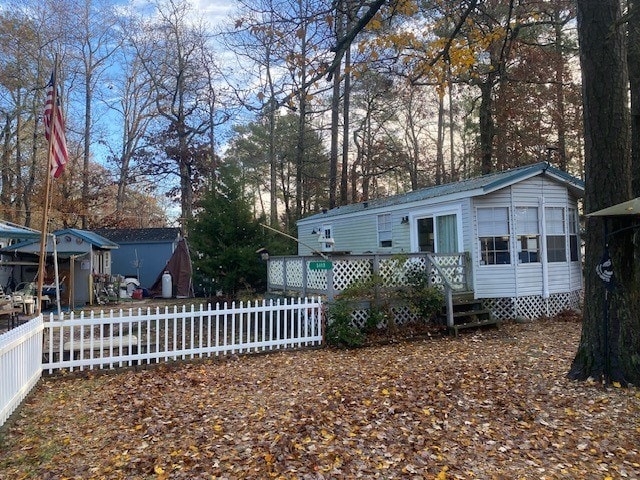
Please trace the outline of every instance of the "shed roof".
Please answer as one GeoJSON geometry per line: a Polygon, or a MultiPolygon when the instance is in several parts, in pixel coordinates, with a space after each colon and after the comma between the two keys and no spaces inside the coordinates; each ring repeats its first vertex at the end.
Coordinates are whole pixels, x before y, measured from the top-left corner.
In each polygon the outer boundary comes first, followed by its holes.
{"type": "MultiPolygon", "coordinates": [[[[82,239],[96,248],[105,249],[115,249],[119,248],[119,245],[93,232],[71,228],[60,230],[53,232],[53,234],[60,239],[66,235],[72,235],[82,239]]],[[[35,239],[31,239],[0,249],[0,251],[18,251],[37,242],[35,239]]],[[[67,250],[66,254],[87,253],[85,252],[68,252],[67,250]]]]}
{"type": "Polygon", "coordinates": [[[0,238],[23,239],[40,238],[41,232],[28,228],[19,226],[10,222],[0,221],[0,238]]]}
{"type": "Polygon", "coordinates": [[[105,228],[101,229],[95,229],[94,232],[118,244],[133,243],[171,242],[178,240],[181,236],[181,228],[162,228],[118,229],[105,228]]]}
{"type": "Polygon", "coordinates": [[[369,210],[376,208],[382,208],[436,198],[442,201],[446,201],[448,197],[459,195],[466,197],[484,195],[535,176],[543,174],[552,177],[557,181],[565,184],[577,196],[581,198],[584,194],[584,182],[577,178],[544,162],[540,162],[530,165],[516,168],[501,172],[492,173],[456,182],[424,188],[401,194],[337,207],[324,213],[320,213],[301,219],[297,223],[303,223],[351,213],[360,212],[365,208],[369,210]]]}
{"type": "Polygon", "coordinates": [[[68,229],[60,230],[53,233],[59,237],[63,236],[67,234],[71,234],[83,239],[84,240],[96,247],[104,249],[115,249],[119,248],[118,244],[99,234],[91,231],[70,228],[68,229]]]}

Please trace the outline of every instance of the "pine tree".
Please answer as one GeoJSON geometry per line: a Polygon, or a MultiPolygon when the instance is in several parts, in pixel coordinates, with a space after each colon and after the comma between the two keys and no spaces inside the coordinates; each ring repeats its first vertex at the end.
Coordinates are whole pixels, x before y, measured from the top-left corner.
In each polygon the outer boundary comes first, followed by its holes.
{"type": "Polygon", "coordinates": [[[265,235],[260,224],[263,220],[254,218],[251,205],[243,193],[240,181],[241,175],[235,166],[226,164],[220,167],[218,180],[213,188],[206,192],[193,219],[188,225],[189,236],[195,273],[195,286],[206,293],[220,293],[234,295],[243,290],[254,291],[263,291],[266,284],[266,266],[259,258],[256,251],[265,245],[265,235]]]}

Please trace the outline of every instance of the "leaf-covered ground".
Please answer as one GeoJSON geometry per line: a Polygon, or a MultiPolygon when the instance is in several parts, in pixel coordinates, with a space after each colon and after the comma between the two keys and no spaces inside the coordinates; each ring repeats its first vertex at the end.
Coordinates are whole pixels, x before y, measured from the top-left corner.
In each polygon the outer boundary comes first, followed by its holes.
{"type": "Polygon", "coordinates": [[[261,355],[96,376],[50,378],[42,382],[0,438],[0,479],[36,478],[41,479],[154,479],[246,478],[319,479],[369,478],[392,479],[597,479],[640,478],[640,393],[635,389],[607,388],[591,383],[575,383],[564,378],[579,340],[580,323],[554,320],[525,324],[511,324],[479,332],[465,332],[457,338],[438,338],[344,351],[326,349],[261,355]]]}

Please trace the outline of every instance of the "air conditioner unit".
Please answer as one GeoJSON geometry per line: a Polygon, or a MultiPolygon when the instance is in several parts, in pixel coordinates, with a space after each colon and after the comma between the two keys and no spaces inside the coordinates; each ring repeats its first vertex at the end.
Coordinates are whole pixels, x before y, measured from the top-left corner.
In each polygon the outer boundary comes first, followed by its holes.
{"type": "Polygon", "coordinates": [[[327,238],[320,236],[318,240],[321,245],[321,251],[324,252],[330,252],[334,251],[335,240],[331,237],[327,238]]]}

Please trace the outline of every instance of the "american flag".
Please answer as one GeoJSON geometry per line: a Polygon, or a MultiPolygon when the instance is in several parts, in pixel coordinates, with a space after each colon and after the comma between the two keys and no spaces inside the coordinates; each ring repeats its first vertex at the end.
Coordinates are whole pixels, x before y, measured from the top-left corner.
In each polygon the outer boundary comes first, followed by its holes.
{"type": "Polygon", "coordinates": [[[60,105],[59,97],[56,92],[55,72],[51,74],[51,79],[47,86],[47,93],[44,114],[45,136],[50,143],[51,158],[50,161],[50,172],[53,178],[57,178],[61,175],[68,158],[65,135],[65,128],[63,114],[60,105]],[[56,99],[56,108],[53,109],[54,95],[56,99]]]}

